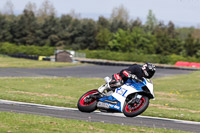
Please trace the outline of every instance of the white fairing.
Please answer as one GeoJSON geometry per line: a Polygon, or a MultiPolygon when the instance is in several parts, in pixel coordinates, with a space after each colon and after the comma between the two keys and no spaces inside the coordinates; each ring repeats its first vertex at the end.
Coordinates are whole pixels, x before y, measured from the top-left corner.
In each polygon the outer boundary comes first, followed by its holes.
{"type": "Polygon", "coordinates": [[[150,79],[146,79],[144,78],[146,82],[146,85],[153,97],[154,99],[155,96],[153,90],[153,83],[150,79]]]}
{"type": "MultiPolygon", "coordinates": [[[[121,87],[116,89],[114,93],[112,95],[113,97],[117,99],[117,100],[121,102],[121,112],[123,109],[123,107],[127,96],[133,93],[140,92],[144,91],[142,89],[138,87],[138,88],[135,87],[130,83],[131,84],[127,83],[121,86],[121,87]]],[[[153,84],[151,80],[147,79],[143,79],[145,80],[140,84],[145,84],[149,90],[153,97],[154,98],[153,88],[153,84]]]]}

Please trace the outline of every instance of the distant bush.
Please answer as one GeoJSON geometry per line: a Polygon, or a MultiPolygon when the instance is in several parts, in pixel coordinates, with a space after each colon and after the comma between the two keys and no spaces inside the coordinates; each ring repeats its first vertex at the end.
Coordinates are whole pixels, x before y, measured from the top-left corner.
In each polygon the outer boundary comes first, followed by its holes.
{"type": "Polygon", "coordinates": [[[18,46],[18,45],[6,42],[2,43],[0,43],[0,54],[5,54],[9,55],[21,53],[28,55],[36,55],[49,56],[54,54],[54,50],[55,48],[47,46],[39,47],[40,46],[28,45],[29,46],[22,45],[18,46]]]}
{"type": "Polygon", "coordinates": [[[83,50],[78,52],[86,53],[86,57],[89,58],[106,59],[110,60],[123,61],[141,62],[148,62],[164,64],[174,64],[178,61],[183,61],[196,62],[200,62],[200,60],[199,58],[191,57],[184,57],[177,55],[170,55],[166,56],[160,55],[155,55],[139,54],[129,53],[115,52],[103,50],[83,50]]]}
{"type": "MultiPolygon", "coordinates": [[[[175,54],[165,56],[161,55],[151,54],[153,55],[143,54],[138,54],[131,52],[132,53],[126,52],[116,52],[105,50],[81,50],[77,52],[86,53],[86,57],[89,58],[103,59],[121,61],[140,62],[148,62],[164,64],[174,64],[178,61],[198,62],[200,62],[200,58],[190,57],[184,57],[179,55],[175,55],[175,54]]],[[[2,42],[4,43],[0,43],[0,54],[12,55],[17,54],[33,55],[40,56],[50,56],[54,54],[55,47],[44,46],[40,47],[41,46],[27,45],[29,46],[23,45],[18,45],[6,42],[2,42]]]]}

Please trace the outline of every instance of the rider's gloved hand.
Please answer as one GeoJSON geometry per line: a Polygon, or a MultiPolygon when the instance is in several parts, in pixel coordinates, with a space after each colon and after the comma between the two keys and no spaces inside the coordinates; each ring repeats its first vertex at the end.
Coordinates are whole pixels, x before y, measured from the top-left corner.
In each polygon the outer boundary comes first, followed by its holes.
{"type": "Polygon", "coordinates": [[[128,73],[128,76],[127,77],[131,79],[133,79],[137,78],[137,76],[133,74],[128,73]]]}
{"type": "Polygon", "coordinates": [[[129,76],[128,77],[138,82],[142,82],[137,76],[133,74],[129,74],[129,76]]]}

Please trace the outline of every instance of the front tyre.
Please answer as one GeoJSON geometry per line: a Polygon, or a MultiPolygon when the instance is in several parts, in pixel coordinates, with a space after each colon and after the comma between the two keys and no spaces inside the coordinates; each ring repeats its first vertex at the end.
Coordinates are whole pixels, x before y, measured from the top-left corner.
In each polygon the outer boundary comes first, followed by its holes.
{"type": "Polygon", "coordinates": [[[82,95],[77,104],[78,109],[83,112],[94,112],[92,111],[96,110],[97,106],[97,99],[95,99],[91,97],[90,96],[90,95],[98,93],[98,91],[96,88],[95,90],[91,90],[87,92],[83,95],[82,95]]]}
{"type": "Polygon", "coordinates": [[[125,102],[123,109],[123,112],[125,116],[130,117],[134,117],[144,112],[147,108],[149,104],[149,99],[148,97],[143,95],[138,103],[131,103],[127,102],[129,101],[125,102]]]}

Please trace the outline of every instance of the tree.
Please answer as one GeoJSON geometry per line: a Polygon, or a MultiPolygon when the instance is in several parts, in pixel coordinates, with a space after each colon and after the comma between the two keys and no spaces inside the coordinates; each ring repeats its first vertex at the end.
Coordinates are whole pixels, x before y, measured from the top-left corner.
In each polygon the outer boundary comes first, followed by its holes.
{"type": "Polygon", "coordinates": [[[152,11],[153,10],[149,10],[149,12],[147,16],[147,19],[145,25],[147,31],[149,31],[153,32],[153,31],[155,28],[157,24],[158,23],[156,18],[152,11]]]}
{"type": "Polygon", "coordinates": [[[200,58],[200,39],[197,39],[195,43],[196,43],[196,47],[197,51],[196,50],[195,56],[198,58],[200,58]]]}
{"type": "Polygon", "coordinates": [[[155,28],[153,33],[156,37],[156,40],[158,44],[156,48],[156,54],[168,55],[173,54],[180,54],[180,53],[182,50],[182,43],[180,39],[179,40],[178,35],[175,31],[172,23],[169,23],[168,26],[166,26],[162,23],[164,22],[160,22],[155,28]]]}
{"type": "Polygon", "coordinates": [[[7,0],[7,1],[4,6],[4,14],[7,15],[14,15],[14,11],[12,10],[14,10],[14,6],[11,0],[7,0]]]}
{"type": "Polygon", "coordinates": [[[132,47],[135,48],[132,50],[136,53],[142,54],[140,53],[147,54],[155,54],[155,47],[157,46],[156,37],[152,34],[149,32],[145,32],[143,28],[138,27],[134,27],[132,30],[131,35],[131,39],[133,43],[132,47]]]}
{"type": "Polygon", "coordinates": [[[80,13],[76,13],[75,10],[71,10],[69,14],[72,18],[80,19],[81,17],[80,13]]]}
{"type": "Polygon", "coordinates": [[[73,20],[72,16],[68,15],[62,15],[59,21],[61,28],[58,33],[58,37],[60,38],[59,42],[56,43],[56,46],[63,47],[70,49],[71,47],[72,40],[71,40],[70,36],[71,34],[69,30],[70,29],[70,25],[71,25],[73,20]]]}
{"type": "Polygon", "coordinates": [[[1,15],[0,13],[0,40],[1,42],[10,41],[12,40],[11,29],[12,22],[7,20],[5,15],[1,15]]]}
{"type": "Polygon", "coordinates": [[[40,45],[55,46],[56,46],[56,42],[57,44],[60,40],[59,36],[58,35],[58,34],[61,29],[61,27],[59,21],[56,17],[52,16],[50,16],[46,18],[45,17],[44,22],[41,27],[41,32],[42,44],[40,45]]]}
{"type": "Polygon", "coordinates": [[[167,31],[169,36],[173,38],[176,38],[178,34],[175,30],[175,27],[172,21],[169,21],[168,25],[167,26],[167,31]]]}
{"type": "Polygon", "coordinates": [[[135,20],[131,20],[130,23],[130,29],[133,29],[135,27],[142,27],[142,21],[138,18],[135,20]]]}
{"type": "Polygon", "coordinates": [[[111,20],[114,21],[116,20],[124,22],[128,22],[129,18],[129,14],[127,9],[122,5],[120,5],[120,6],[113,9],[111,16],[111,20]]]}
{"type": "Polygon", "coordinates": [[[94,20],[90,19],[83,19],[81,22],[81,24],[79,28],[80,28],[79,32],[80,34],[76,37],[75,42],[75,43],[80,45],[80,49],[96,49],[96,45],[95,38],[97,33],[97,29],[96,22],[94,20]]]}
{"type": "Polygon", "coordinates": [[[10,32],[12,32],[14,37],[13,38],[13,42],[17,43],[18,44],[30,45],[37,44],[38,42],[36,36],[36,31],[38,30],[38,26],[36,18],[33,12],[32,11],[24,10],[23,14],[18,18],[20,19],[15,20],[15,21],[12,27],[12,31],[10,32]]]}
{"type": "Polygon", "coordinates": [[[80,37],[82,29],[81,22],[79,19],[72,19],[67,29],[67,33],[65,30],[65,33],[69,39],[68,40],[70,46],[68,47],[74,49],[74,50],[81,49],[80,46],[81,48],[80,43],[79,39],[80,41],[80,39],[76,37],[80,37]]]}
{"type": "Polygon", "coordinates": [[[99,29],[103,28],[110,29],[110,24],[109,20],[102,16],[100,16],[97,22],[98,27],[99,29]]]}
{"type": "Polygon", "coordinates": [[[197,53],[198,49],[197,50],[199,42],[195,42],[195,39],[191,36],[193,35],[189,34],[185,41],[185,49],[187,56],[193,56],[197,53]]]}
{"type": "Polygon", "coordinates": [[[178,37],[182,40],[185,40],[188,36],[190,34],[194,34],[192,33],[195,29],[192,27],[187,28],[189,27],[183,27],[181,28],[177,28],[174,30],[178,33],[178,37]]]}
{"type": "Polygon", "coordinates": [[[200,29],[194,29],[191,34],[192,34],[192,38],[193,37],[196,39],[200,39],[200,29]]]}
{"type": "Polygon", "coordinates": [[[117,31],[114,35],[113,33],[113,39],[109,42],[109,46],[111,50],[116,51],[121,51],[125,52],[129,51],[130,52],[131,50],[132,52],[135,47],[133,46],[134,42],[131,39],[130,31],[128,31],[130,30],[126,31],[122,29],[119,29],[118,32],[117,31]]]}
{"type": "Polygon", "coordinates": [[[24,10],[30,11],[34,13],[36,16],[37,12],[37,7],[35,3],[31,3],[30,0],[25,6],[24,10]]]}
{"type": "Polygon", "coordinates": [[[120,5],[120,6],[113,9],[110,20],[111,20],[111,31],[113,32],[117,32],[119,28],[120,29],[127,30],[128,28],[129,14],[127,9],[122,5],[120,5]]]}
{"type": "Polygon", "coordinates": [[[49,0],[44,0],[44,1],[38,11],[37,17],[38,15],[39,22],[43,23],[45,20],[46,19],[49,17],[54,16],[56,15],[56,11],[53,5],[49,0]]]}
{"type": "Polygon", "coordinates": [[[95,38],[97,42],[98,47],[96,48],[101,49],[109,49],[108,44],[109,42],[112,38],[112,33],[106,28],[102,27],[97,34],[97,36],[95,38]]]}

